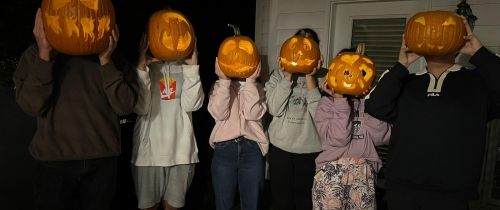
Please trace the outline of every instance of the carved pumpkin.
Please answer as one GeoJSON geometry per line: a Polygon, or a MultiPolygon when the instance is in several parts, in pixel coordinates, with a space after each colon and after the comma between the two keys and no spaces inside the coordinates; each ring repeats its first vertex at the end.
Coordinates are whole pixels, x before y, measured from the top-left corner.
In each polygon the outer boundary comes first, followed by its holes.
{"type": "Polygon", "coordinates": [[[109,38],[115,25],[115,15],[113,6],[111,0],[43,0],[41,8],[42,16],[46,38],[55,50],[62,53],[73,55],[87,55],[100,53],[108,47],[109,38]]]}
{"type": "Polygon", "coordinates": [[[255,44],[249,37],[241,35],[239,29],[235,25],[228,24],[228,26],[232,27],[234,31],[235,35],[231,37],[227,37],[221,44],[219,48],[218,55],[218,64],[221,70],[227,77],[234,78],[247,78],[252,75],[255,71],[260,61],[260,56],[255,44]]]}
{"type": "Polygon", "coordinates": [[[153,56],[164,61],[174,61],[183,59],[190,55],[194,47],[195,40],[193,27],[187,18],[180,12],[173,10],[161,10],[156,12],[150,17],[148,25],[148,32],[149,48],[153,56]]]}
{"type": "Polygon", "coordinates": [[[405,38],[407,47],[414,52],[421,55],[431,55],[440,56],[455,53],[457,53],[464,43],[464,37],[467,32],[462,20],[458,15],[453,12],[445,11],[428,11],[415,14],[408,22],[405,29],[405,38]]]}
{"type": "Polygon", "coordinates": [[[331,60],[328,68],[329,70],[326,77],[326,84],[337,93],[348,95],[359,96],[371,86],[375,76],[375,67],[374,63],[371,59],[364,55],[364,44],[360,43],[357,48],[356,52],[345,52],[340,54],[331,60]]]}
{"type": "Polygon", "coordinates": [[[307,74],[312,72],[315,67],[317,67],[319,61],[321,57],[320,51],[318,43],[311,38],[307,37],[303,35],[297,35],[291,37],[283,43],[280,52],[280,56],[279,60],[281,64],[285,71],[292,73],[303,73],[307,74]]]}

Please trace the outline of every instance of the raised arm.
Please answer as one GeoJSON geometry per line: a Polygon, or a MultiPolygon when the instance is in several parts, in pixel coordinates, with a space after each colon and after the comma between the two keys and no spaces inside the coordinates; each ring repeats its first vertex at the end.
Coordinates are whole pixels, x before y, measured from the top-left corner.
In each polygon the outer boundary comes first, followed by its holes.
{"type": "Polygon", "coordinates": [[[342,147],[347,145],[351,141],[352,131],[352,126],[351,113],[351,109],[348,103],[346,98],[334,98],[330,96],[324,96],[320,101],[317,108],[315,116],[315,124],[319,134],[323,142],[323,144],[327,144],[336,147],[342,147]]]}
{"type": "Polygon", "coordinates": [[[375,88],[369,94],[365,103],[365,112],[377,118],[391,123],[397,115],[397,111],[396,110],[398,97],[401,92],[405,82],[409,75],[408,66],[419,58],[420,56],[414,53],[410,52],[406,45],[403,37],[398,61],[391,69],[384,72],[375,88]]]}
{"type": "Polygon", "coordinates": [[[261,64],[259,63],[256,70],[250,77],[246,79],[245,85],[240,92],[240,102],[242,105],[242,113],[246,120],[252,120],[254,121],[259,120],[263,117],[267,110],[267,107],[265,101],[265,93],[263,87],[258,83],[256,81],[257,78],[260,77],[261,68],[261,64]]]}
{"type": "Polygon", "coordinates": [[[218,65],[217,59],[216,57],[215,64],[215,71],[216,75],[220,78],[215,82],[210,92],[209,97],[208,110],[214,119],[218,121],[222,121],[226,120],[230,116],[231,106],[231,93],[230,91],[231,81],[228,77],[223,74],[218,65]]]}
{"type": "Polygon", "coordinates": [[[16,87],[16,100],[19,106],[27,113],[33,116],[43,116],[50,106],[50,101],[53,91],[53,64],[50,59],[50,54],[52,50],[52,46],[48,42],[45,35],[40,9],[38,9],[35,20],[33,31],[37,44],[29,48],[23,53],[13,77],[16,87]]]}
{"type": "Polygon", "coordinates": [[[292,91],[291,86],[292,86],[291,77],[289,79],[283,74],[281,69],[274,69],[271,73],[269,80],[265,85],[266,97],[266,101],[268,108],[269,113],[275,117],[279,117],[283,115],[287,108],[288,101],[292,91]]]}
{"type": "MultiPolygon", "coordinates": [[[[112,32],[112,34],[109,38],[108,48],[99,54],[100,64],[99,69],[103,79],[103,87],[109,103],[115,112],[120,115],[126,115],[132,112],[137,101],[137,95],[136,88],[134,88],[134,82],[135,77],[130,76],[134,70],[123,61],[123,65],[120,65],[121,70],[117,68],[111,58],[116,47],[119,37],[118,27],[116,25],[115,28],[112,32]]],[[[115,60],[122,59],[119,57],[115,57],[115,60]]]]}

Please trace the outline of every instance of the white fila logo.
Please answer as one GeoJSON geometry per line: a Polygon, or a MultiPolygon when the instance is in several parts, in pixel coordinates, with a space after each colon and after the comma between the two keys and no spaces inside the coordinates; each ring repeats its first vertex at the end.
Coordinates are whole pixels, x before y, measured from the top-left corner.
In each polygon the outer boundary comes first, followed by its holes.
{"type": "Polygon", "coordinates": [[[438,93],[429,93],[428,92],[427,97],[438,97],[441,95],[438,93]]]}

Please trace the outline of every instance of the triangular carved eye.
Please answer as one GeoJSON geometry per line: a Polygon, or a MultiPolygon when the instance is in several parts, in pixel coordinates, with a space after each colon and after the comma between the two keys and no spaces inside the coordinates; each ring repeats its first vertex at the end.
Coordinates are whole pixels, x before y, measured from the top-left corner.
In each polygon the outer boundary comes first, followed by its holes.
{"type": "Polygon", "coordinates": [[[72,1],[70,0],[53,0],[52,3],[52,9],[57,11],[58,10],[63,7],[70,3],[72,1]]]}
{"type": "Polygon", "coordinates": [[[450,26],[455,25],[457,24],[454,18],[452,17],[448,17],[448,19],[444,22],[443,22],[442,26],[450,26]]]}
{"type": "Polygon", "coordinates": [[[87,8],[97,11],[98,9],[99,0],[80,0],[80,3],[87,7],[87,8]]]}
{"type": "Polygon", "coordinates": [[[420,17],[418,18],[413,22],[418,23],[424,26],[426,25],[425,17],[420,17]]]}

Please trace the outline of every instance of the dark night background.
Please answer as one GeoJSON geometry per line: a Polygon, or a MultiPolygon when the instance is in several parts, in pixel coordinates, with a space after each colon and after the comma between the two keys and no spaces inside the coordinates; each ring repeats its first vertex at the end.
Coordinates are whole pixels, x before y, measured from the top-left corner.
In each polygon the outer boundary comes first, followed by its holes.
{"type": "MultiPolygon", "coordinates": [[[[0,4],[0,122],[0,201],[1,209],[14,209],[18,210],[33,209],[33,195],[34,161],[29,154],[28,145],[36,126],[35,119],[25,114],[15,103],[13,85],[11,79],[17,60],[25,49],[35,42],[32,32],[35,14],[37,9],[41,4],[41,0],[3,0],[0,4]]],[[[231,29],[226,26],[228,22],[239,26],[243,35],[254,38],[255,20],[255,0],[113,0],[115,8],[117,23],[120,30],[120,38],[117,50],[125,55],[132,64],[136,61],[138,43],[149,16],[154,11],[168,6],[185,14],[193,25],[197,39],[199,55],[200,72],[204,89],[207,96],[210,87],[216,78],[213,68],[219,45],[223,39],[233,34],[231,29]]],[[[210,180],[209,167],[212,149],[208,146],[208,139],[214,124],[213,120],[206,109],[208,99],[206,96],[204,105],[201,109],[193,114],[193,122],[198,142],[200,162],[197,166],[194,179],[186,198],[186,206],[182,209],[214,209],[213,198],[210,180]]],[[[131,148],[131,135],[134,123],[123,124],[122,134],[122,143],[123,153],[119,161],[119,191],[114,209],[137,209],[129,165],[131,148]]],[[[133,120],[135,116],[127,116],[133,120]]]]}

